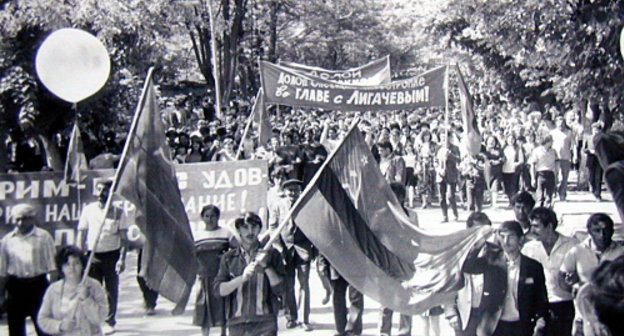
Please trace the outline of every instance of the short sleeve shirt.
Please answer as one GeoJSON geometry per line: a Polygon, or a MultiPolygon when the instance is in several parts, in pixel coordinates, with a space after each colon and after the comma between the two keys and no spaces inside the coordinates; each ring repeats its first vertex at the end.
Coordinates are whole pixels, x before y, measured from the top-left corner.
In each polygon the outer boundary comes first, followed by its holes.
{"type": "Polygon", "coordinates": [[[546,150],[543,146],[539,146],[534,149],[530,159],[530,163],[535,164],[537,172],[546,171],[555,171],[556,167],[555,163],[558,158],[556,151],[553,149],[546,150]]]}
{"type": "Polygon", "coordinates": [[[0,242],[0,276],[14,276],[20,278],[29,278],[41,275],[56,270],[54,258],[55,252],[53,237],[46,231],[35,226],[30,233],[23,235],[16,229],[5,236],[0,242]]]}
{"type": "Polygon", "coordinates": [[[577,240],[558,234],[558,238],[550,254],[547,254],[542,242],[535,240],[526,242],[522,249],[522,253],[529,257],[538,261],[543,266],[549,302],[551,303],[572,300],[571,294],[560,286],[558,280],[560,268],[565,256],[578,242],[577,240]]]}
{"type": "Polygon", "coordinates": [[[119,219],[121,215],[121,210],[112,206],[108,217],[104,220],[100,239],[97,246],[94,248],[100,226],[104,217],[104,209],[100,208],[99,202],[94,202],[84,207],[81,214],[78,226],[78,230],[87,230],[87,249],[100,253],[113,251],[121,248],[121,235],[120,230],[127,229],[127,223],[123,223],[119,219]]]}
{"type": "Polygon", "coordinates": [[[603,261],[616,259],[619,256],[624,255],[624,246],[622,243],[612,242],[608,249],[601,253],[597,249],[590,236],[582,242],[571,249],[566,255],[560,268],[560,271],[566,273],[576,273],[581,281],[586,283],[590,281],[592,273],[603,261]]]}
{"type": "Polygon", "coordinates": [[[571,150],[573,135],[571,131],[567,129],[563,131],[555,127],[550,133],[553,139],[553,148],[557,153],[559,159],[564,160],[571,160],[571,150]]]}

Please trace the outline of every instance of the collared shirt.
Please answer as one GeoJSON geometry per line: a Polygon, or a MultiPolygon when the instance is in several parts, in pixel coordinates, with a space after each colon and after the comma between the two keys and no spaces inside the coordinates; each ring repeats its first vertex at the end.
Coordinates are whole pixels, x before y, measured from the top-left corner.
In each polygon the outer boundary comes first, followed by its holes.
{"type": "Polygon", "coordinates": [[[25,235],[22,235],[17,228],[1,239],[0,244],[0,276],[6,277],[10,275],[20,278],[29,278],[41,275],[56,270],[54,258],[55,252],[53,237],[46,231],[35,226],[32,231],[25,235]]]}
{"type": "Polygon", "coordinates": [[[478,308],[481,303],[481,297],[483,294],[484,278],[483,274],[465,274],[471,278],[471,288],[472,292],[471,299],[472,297],[471,304],[471,308],[478,308]]]}
{"type": "Polygon", "coordinates": [[[551,251],[550,255],[547,254],[542,242],[535,240],[526,242],[522,249],[522,253],[531,258],[541,263],[544,269],[548,298],[550,303],[573,300],[571,294],[559,285],[558,277],[560,267],[563,262],[566,253],[579,243],[577,240],[557,233],[557,239],[551,251]]]}
{"type": "Polygon", "coordinates": [[[622,255],[624,255],[624,245],[619,242],[612,242],[608,248],[603,252],[598,251],[591,237],[588,237],[582,242],[571,249],[565,256],[560,268],[560,271],[566,273],[576,273],[581,281],[585,283],[589,281],[594,270],[605,260],[613,260],[622,255]]]}
{"type": "MultiPolygon", "coordinates": [[[[226,317],[228,325],[233,325],[243,323],[267,321],[276,318],[279,309],[278,302],[278,296],[280,288],[271,288],[268,278],[264,272],[256,272],[251,278],[240,287],[224,298],[226,305],[226,317]]],[[[214,281],[214,290],[218,292],[221,283],[229,281],[237,277],[242,275],[245,268],[254,257],[254,255],[247,253],[241,246],[227,252],[222,257],[218,273],[214,281]]],[[[274,249],[269,249],[271,255],[266,265],[271,268],[280,276],[284,276],[285,271],[282,259],[279,253],[274,249]]]]}
{"type": "Polygon", "coordinates": [[[537,172],[544,171],[555,171],[556,167],[556,160],[559,158],[555,150],[553,149],[546,150],[543,146],[539,146],[534,149],[529,161],[529,163],[534,164],[537,172]]]}
{"type": "Polygon", "coordinates": [[[518,287],[519,283],[520,257],[519,253],[518,256],[513,260],[507,260],[507,289],[503,305],[502,313],[500,318],[502,321],[513,322],[520,320],[518,305],[518,287]]]}
{"type": "Polygon", "coordinates": [[[82,210],[78,226],[78,230],[87,230],[87,241],[86,246],[87,250],[92,250],[99,253],[114,251],[121,248],[121,237],[120,230],[127,229],[127,225],[123,223],[119,220],[120,216],[120,210],[115,207],[111,207],[108,217],[104,220],[101,236],[97,246],[94,250],[94,246],[96,241],[100,225],[102,225],[102,220],[104,217],[104,211],[98,202],[87,204],[82,210]]]}

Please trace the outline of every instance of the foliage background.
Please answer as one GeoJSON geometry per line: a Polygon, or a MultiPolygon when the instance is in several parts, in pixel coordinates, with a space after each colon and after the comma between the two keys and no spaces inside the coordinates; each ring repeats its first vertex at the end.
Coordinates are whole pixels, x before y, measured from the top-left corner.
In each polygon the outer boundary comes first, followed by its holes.
{"type": "Polygon", "coordinates": [[[436,63],[460,63],[479,108],[526,108],[530,102],[549,103],[563,110],[584,109],[588,100],[619,115],[623,101],[622,59],[619,48],[619,37],[624,21],[624,2],[612,0],[527,0],[523,1],[449,0],[306,0],[109,0],[0,0],[0,136],[0,155],[4,151],[5,140],[10,131],[37,135],[48,140],[57,132],[68,133],[76,117],[70,105],[56,98],[40,84],[33,69],[36,49],[53,30],[64,27],[84,28],[102,40],[111,55],[112,69],[109,81],[101,91],[78,105],[78,116],[90,157],[100,152],[105,132],[112,131],[122,135],[128,127],[147,68],[154,64],[158,82],[174,89],[163,93],[163,100],[171,101],[172,108],[191,109],[203,100],[190,98],[181,88],[183,83],[197,82],[205,88],[207,102],[214,101],[214,68],[210,62],[211,48],[208,4],[212,4],[223,101],[249,101],[258,88],[257,59],[286,60],[335,69],[352,67],[389,54],[397,77],[401,76],[400,70],[417,69],[436,63]]]}

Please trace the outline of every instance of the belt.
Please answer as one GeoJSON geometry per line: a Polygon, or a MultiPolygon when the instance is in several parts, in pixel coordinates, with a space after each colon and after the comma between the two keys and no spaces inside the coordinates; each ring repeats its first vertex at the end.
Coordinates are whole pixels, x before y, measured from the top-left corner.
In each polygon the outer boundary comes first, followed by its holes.
{"type": "Polygon", "coordinates": [[[20,277],[13,275],[9,275],[8,278],[10,280],[15,280],[23,282],[34,282],[39,281],[43,279],[47,279],[46,274],[47,273],[45,273],[32,277],[20,277]]]}

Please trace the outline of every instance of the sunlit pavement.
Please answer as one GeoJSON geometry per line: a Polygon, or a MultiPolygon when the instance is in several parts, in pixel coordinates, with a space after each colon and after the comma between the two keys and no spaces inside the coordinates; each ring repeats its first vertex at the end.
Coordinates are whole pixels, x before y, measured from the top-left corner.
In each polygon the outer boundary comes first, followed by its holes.
{"type": "MultiPolygon", "coordinates": [[[[201,335],[200,328],[192,324],[193,309],[197,284],[194,288],[185,313],[178,316],[171,316],[173,305],[165,299],[159,298],[155,316],[144,316],[141,293],[136,280],[136,253],[129,253],[128,258],[128,269],[122,274],[116,330],[115,335],[125,336],[138,335],[201,335]]],[[[606,212],[616,221],[616,239],[622,239],[622,225],[616,209],[608,192],[603,192],[604,202],[594,202],[592,195],[587,192],[570,192],[566,202],[556,202],[555,207],[560,223],[559,231],[568,235],[583,231],[588,217],[593,212],[606,212]]],[[[327,336],[335,334],[331,303],[323,306],[321,302],[325,294],[315,270],[311,272],[311,289],[313,294],[311,299],[312,313],[310,318],[314,331],[306,332],[303,328],[287,329],[284,316],[279,317],[279,335],[302,335],[327,336]]],[[[442,215],[438,206],[424,210],[414,209],[418,214],[420,226],[430,232],[442,234],[464,228],[468,211],[460,211],[460,222],[441,223],[442,215]]],[[[377,326],[379,315],[379,305],[371,299],[365,298],[364,327],[363,335],[378,335],[377,326]]],[[[493,221],[495,226],[508,219],[513,219],[512,209],[503,206],[507,201],[499,197],[499,205],[504,208],[492,209],[486,206],[484,210],[493,221]]],[[[424,335],[423,324],[418,318],[414,318],[412,335],[417,336],[424,335]]],[[[454,335],[443,315],[440,320],[441,336],[454,335]]],[[[0,326],[0,335],[8,334],[5,319],[0,326]]],[[[398,314],[395,314],[393,333],[398,331],[398,314]]],[[[220,330],[211,330],[211,335],[220,335],[220,330]]],[[[35,335],[31,325],[29,325],[29,335],[35,335]]]]}

